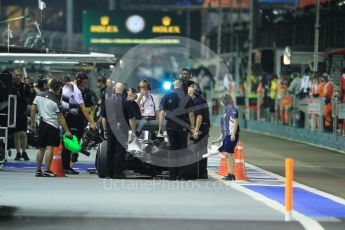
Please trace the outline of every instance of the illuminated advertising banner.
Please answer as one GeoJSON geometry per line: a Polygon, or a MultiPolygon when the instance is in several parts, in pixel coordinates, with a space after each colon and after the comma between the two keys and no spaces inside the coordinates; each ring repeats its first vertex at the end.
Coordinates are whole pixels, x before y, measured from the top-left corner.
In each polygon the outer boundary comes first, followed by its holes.
{"type": "Polygon", "coordinates": [[[259,3],[262,4],[282,4],[293,5],[297,5],[295,4],[299,1],[297,0],[259,0],[259,3]]]}
{"type": "MultiPolygon", "coordinates": [[[[316,3],[316,1],[314,0],[299,0],[299,7],[300,7],[304,8],[303,7],[311,5],[315,5],[316,3]]],[[[320,4],[330,1],[328,0],[320,0],[320,3],[322,3],[320,4]]]]}
{"type": "MultiPolygon", "coordinates": [[[[248,8],[249,6],[249,0],[239,0],[241,1],[235,0],[223,0],[222,2],[221,0],[222,7],[226,7],[241,8],[248,8]]],[[[220,0],[204,0],[204,4],[202,4],[206,7],[219,7],[220,0]]]]}
{"type": "MultiPolygon", "coordinates": [[[[125,45],[148,44],[179,44],[180,40],[176,38],[158,38],[161,36],[176,36],[187,37],[187,18],[185,13],[169,12],[146,11],[135,12],[131,11],[127,12],[105,11],[83,11],[83,41],[85,46],[125,45]]],[[[191,16],[191,37],[195,39],[200,39],[200,31],[195,31],[195,24],[201,30],[199,25],[194,23],[196,21],[200,23],[200,14],[191,16]]]]}
{"type": "MultiPolygon", "coordinates": [[[[249,6],[250,0],[223,0],[221,1],[222,7],[229,8],[227,7],[236,8],[249,8],[249,6]]],[[[278,5],[280,4],[295,5],[298,0],[258,0],[258,3],[261,4],[273,4],[278,5]]],[[[220,1],[218,0],[204,0],[204,1],[203,5],[206,7],[211,7],[215,8],[219,6],[220,1]]]]}

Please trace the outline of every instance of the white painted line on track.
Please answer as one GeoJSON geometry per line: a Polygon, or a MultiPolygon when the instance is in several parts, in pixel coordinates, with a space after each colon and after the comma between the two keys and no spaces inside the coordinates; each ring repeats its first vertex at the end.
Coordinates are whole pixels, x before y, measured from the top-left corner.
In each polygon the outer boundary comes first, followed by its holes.
{"type": "MultiPolygon", "coordinates": [[[[209,172],[209,175],[215,179],[219,181],[220,181],[228,186],[249,196],[256,200],[257,200],[263,203],[273,209],[278,211],[282,213],[282,220],[284,219],[285,211],[285,207],[278,202],[270,199],[263,195],[259,193],[253,191],[233,181],[226,181],[222,180],[221,176],[218,175],[214,172],[209,172]]],[[[324,229],[320,224],[319,222],[296,211],[292,211],[292,217],[297,221],[307,230],[324,230],[324,229]]]]}

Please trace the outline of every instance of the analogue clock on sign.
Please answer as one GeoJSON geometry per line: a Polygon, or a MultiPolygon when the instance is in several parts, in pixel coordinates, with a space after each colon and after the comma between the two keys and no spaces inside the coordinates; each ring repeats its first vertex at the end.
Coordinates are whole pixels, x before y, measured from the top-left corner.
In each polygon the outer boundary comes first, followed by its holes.
{"type": "Polygon", "coordinates": [[[137,15],[133,15],[129,17],[128,17],[126,21],[126,26],[129,31],[133,33],[138,33],[142,31],[144,29],[145,25],[145,21],[142,16],[137,15]]]}

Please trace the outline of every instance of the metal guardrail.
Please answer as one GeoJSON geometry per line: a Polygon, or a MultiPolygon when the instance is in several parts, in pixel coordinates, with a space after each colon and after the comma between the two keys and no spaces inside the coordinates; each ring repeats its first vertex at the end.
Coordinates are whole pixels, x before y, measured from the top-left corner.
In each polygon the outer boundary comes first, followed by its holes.
{"type": "MultiPolygon", "coordinates": [[[[257,102],[255,107],[255,111],[250,111],[249,120],[252,120],[264,122],[268,122],[281,125],[285,125],[290,127],[294,127],[302,128],[313,131],[317,131],[321,133],[325,132],[324,127],[324,107],[325,103],[323,97],[308,97],[301,100],[297,98],[293,95],[287,95],[275,100],[275,112],[273,120],[269,113],[269,108],[265,107],[262,102],[262,98],[259,93],[257,96],[257,102]],[[303,127],[300,127],[298,123],[302,117],[304,112],[304,123],[303,127]]],[[[333,96],[331,101],[332,105],[332,132],[338,135],[342,135],[341,127],[338,126],[340,119],[345,119],[345,104],[340,102],[336,96],[333,96]]]]}

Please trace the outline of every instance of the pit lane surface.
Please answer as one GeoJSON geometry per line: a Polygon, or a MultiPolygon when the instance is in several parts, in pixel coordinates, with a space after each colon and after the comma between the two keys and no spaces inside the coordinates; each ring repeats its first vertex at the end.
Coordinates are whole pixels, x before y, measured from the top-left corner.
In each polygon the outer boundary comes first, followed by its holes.
{"type": "Polygon", "coordinates": [[[340,197],[345,199],[345,154],[329,150],[308,145],[285,140],[278,138],[245,131],[242,130],[240,136],[244,143],[245,160],[246,162],[275,173],[284,176],[285,172],[285,158],[289,157],[294,158],[294,180],[301,183],[320,190],[340,197]]]}
{"type": "MultiPolygon", "coordinates": [[[[213,178],[207,180],[189,181],[145,180],[134,179],[126,180],[102,180],[83,171],[80,176],[71,176],[64,178],[34,178],[33,171],[30,167],[25,169],[0,172],[0,229],[60,229],[80,227],[86,229],[172,229],[180,228],[199,229],[239,229],[303,229],[302,224],[296,221],[285,223],[283,214],[261,202],[213,178]]],[[[329,180],[328,175],[338,170],[344,172],[342,160],[344,156],[338,153],[280,139],[250,133],[242,131],[241,138],[244,142],[245,154],[247,162],[279,174],[284,175],[284,157],[295,157],[295,180],[335,195],[344,195],[342,186],[344,174],[335,176],[332,186],[323,186],[315,172],[319,173],[325,182],[329,180]],[[336,167],[327,166],[331,158],[335,158],[336,167]]],[[[242,186],[261,185],[273,180],[263,172],[263,177],[257,177],[258,172],[248,166],[248,173],[251,181],[246,184],[236,183],[242,186]]],[[[324,229],[344,229],[344,218],[317,218],[324,229]]],[[[81,158],[80,164],[92,165],[93,159],[81,158]]],[[[210,172],[215,171],[217,164],[210,163],[210,172]]],[[[30,151],[30,158],[34,160],[34,152],[30,151]]],[[[276,183],[281,183],[278,178],[276,183]]]]}

